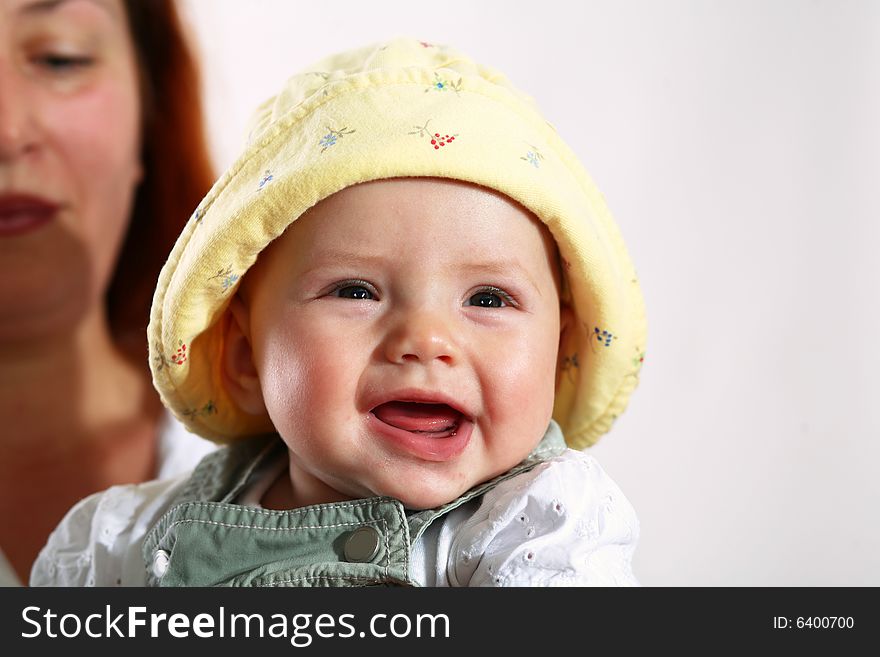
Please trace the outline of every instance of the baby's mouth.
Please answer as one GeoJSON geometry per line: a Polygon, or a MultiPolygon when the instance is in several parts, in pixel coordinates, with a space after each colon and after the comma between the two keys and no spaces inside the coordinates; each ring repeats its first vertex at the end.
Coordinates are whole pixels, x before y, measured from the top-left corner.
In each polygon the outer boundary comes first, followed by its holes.
{"type": "Polygon", "coordinates": [[[381,421],[396,428],[434,438],[443,438],[454,436],[463,419],[463,414],[447,404],[393,401],[376,406],[371,412],[381,421]]]}

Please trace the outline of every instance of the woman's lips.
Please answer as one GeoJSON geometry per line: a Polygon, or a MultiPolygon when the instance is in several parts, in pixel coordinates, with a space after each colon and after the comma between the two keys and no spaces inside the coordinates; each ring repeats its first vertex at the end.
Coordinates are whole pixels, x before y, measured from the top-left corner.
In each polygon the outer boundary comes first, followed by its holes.
{"type": "Polygon", "coordinates": [[[0,199],[0,237],[7,237],[20,235],[37,230],[52,221],[58,213],[59,208],[57,204],[38,197],[23,195],[2,195],[0,199]]]}
{"type": "Polygon", "coordinates": [[[368,415],[369,426],[392,446],[420,459],[435,462],[447,461],[456,457],[467,447],[473,430],[473,423],[456,410],[445,404],[437,404],[394,401],[382,404],[373,409],[368,415]]]}

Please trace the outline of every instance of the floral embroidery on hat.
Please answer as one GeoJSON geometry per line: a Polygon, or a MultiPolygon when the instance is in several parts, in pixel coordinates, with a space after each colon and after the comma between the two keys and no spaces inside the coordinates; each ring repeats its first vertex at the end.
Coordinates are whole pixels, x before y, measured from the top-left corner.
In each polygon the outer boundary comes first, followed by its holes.
{"type": "Polygon", "coordinates": [[[209,400],[205,405],[197,409],[190,408],[183,411],[181,414],[191,420],[196,418],[215,414],[217,411],[216,405],[214,404],[213,400],[209,400]]]}
{"type": "Polygon", "coordinates": [[[322,147],[321,154],[329,148],[335,145],[339,139],[346,135],[353,134],[357,130],[344,127],[338,130],[327,127],[327,132],[320,140],[318,145],[322,147]]]}
{"type": "Polygon", "coordinates": [[[225,268],[220,270],[213,276],[207,280],[211,280],[220,279],[221,290],[225,292],[228,290],[239,280],[240,276],[232,272],[232,266],[229,265],[225,268]]]}
{"type": "Polygon", "coordinates": [[[644,361],[645,356],[645,352],[638,347],[635,348],[637,355],[633,359],[633,366],[637,368],[637,369],[641,367],[644,361]]]}
{"type": "Polygon", "coordinates": [[[154,349],[156,354],[153,358],[156,365],[156,371],[161,371],[170,364],[181,365],[187,360],[187,346],[182,340],[178,340],[178,347],[172,356],[166,356],[160,345],[154,343],[154,349]]]}
{"type": "Polygon", "coordinates": [[[270,170],[266,169],[264,173],[259,182],[258,189],[259,190],[263,189],[264,186],[273,180],[273,175],[270,170]]]}
{"type": "Polygon", "coordinates": [[[458,94],[461,89],[462,79],[460,78],[456,81],[451,81],[440,76],[436,71],[434,74],[435,79],[432,85],[425,89],[425,92],[432,91],[446,91],[451,90],[458,94]]]}
{"type": "Polygon", "coordinates": [[[540,163],[544,158],[540,151],[535,147],[530,145],[530,150],[528,150],[525,156],[521,156],[520,159],[525,161],[532,165],[535,169],[540,168],[540,163]]]}
{"type": "Polygon", "coordinates": [[[177,365],[182,365],[187,359],[187,348],[186,344],[179,340],[179,346],[172,357],[170,361],[177,365]]]}
{"type": "Polygon", "coordinates": [[[593,332],[594,337],[602,344],[606,347],[610,346],[612,341],[617,339],[617,337],[608,331],[603,329],[601,331],[598,327],[594,327],[593,332]]]}
{"type": "Polygon", "coordinates": [[[442,135],[438,132],[432,134],[428,128],[430,122],[430,118],[423,126],[413,126],[414,129],[407,134],[413,135],[417,135],[422,138],[426,137],[430,140],[430,144],[435,150],[439,150],[442,147],[455,141],[455,138],[458,137],[458,132],[451,135],[447,134],[442,135]]]}

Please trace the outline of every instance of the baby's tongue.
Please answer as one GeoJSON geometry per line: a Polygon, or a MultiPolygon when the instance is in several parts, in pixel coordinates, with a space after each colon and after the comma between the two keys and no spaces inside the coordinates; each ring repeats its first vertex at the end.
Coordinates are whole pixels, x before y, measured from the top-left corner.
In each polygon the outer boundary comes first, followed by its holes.
{"type": "Polygon", "coordinates": [[[388,424],[404,430],[415,432],[438,433],[454,428],[459,422],[461,414],[457,411],[445,404],[438,404],[394,401],[383,404],[375,408],[373,412],[379,419],[388,424]]]}

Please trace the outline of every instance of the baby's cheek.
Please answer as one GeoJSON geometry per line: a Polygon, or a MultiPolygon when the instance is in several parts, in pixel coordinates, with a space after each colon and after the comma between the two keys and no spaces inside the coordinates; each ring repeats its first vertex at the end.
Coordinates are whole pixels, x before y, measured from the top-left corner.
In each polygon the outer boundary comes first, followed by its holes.
{"type": "Polygon", "coordinates": [[[506,405],[521,417],[534,415],[539,418],[538,423],[544,422],[539,419],[545,416],[549,419],[552,409],[555,390],[555,351],[550,349],[535,349],[535,343],[521,345],[518,357],[510,359],[502,365],[500,375],[503,379],[503,384],[499,387],[504,390],[507,397],[506,405]]]}
{"type": "Polygon", "coordinates": [[[263,347],[257,357],[257,363],[264,400],[270,416],[277,429],[282,432],[284,426],[288,424],[292,409],[298,408],[303,401],[301,395],[308,377],[308,362],[298,350],[292,348],[288,338],[283,335],[269,335],[263,342],[263,347]]]}
{"type": "Polygon", "coordinates": [[[554,380],[536,367],[539,363],[526,359],[508,364],[503,373],[503,381],[499,381],[492,391],[490,422],[485,428],[487,432],[483,435],[490,465],[490,474],[494,475],[505,471],[517,464],[535,448],[544,434],[552,416],[554,393],[554,380]]]}
{"type": "Polygon", "coordinates": [[[264,382],[264,394],[269,413],[277,430],[283,434],[290,432],[300,432],[317,422],[326,421],[332,410],[342,406],[340,396],[345,375],[332,359],[321,358],[308,350],[292,349],[286,344],[266,359],[264,382]]]}

